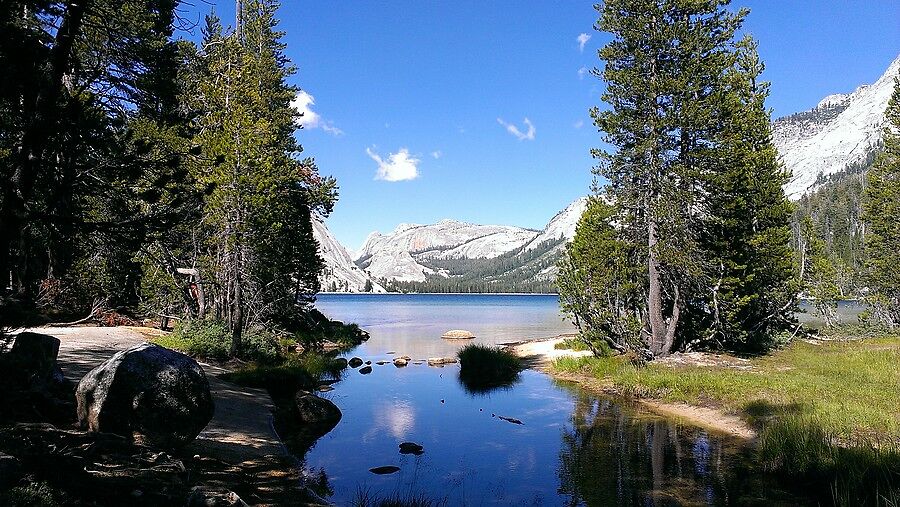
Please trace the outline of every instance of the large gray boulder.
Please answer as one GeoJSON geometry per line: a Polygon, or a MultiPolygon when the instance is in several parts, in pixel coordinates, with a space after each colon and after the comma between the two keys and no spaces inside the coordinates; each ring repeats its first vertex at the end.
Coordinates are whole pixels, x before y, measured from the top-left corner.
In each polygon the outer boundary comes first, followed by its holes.
{"type": "Polygon", "coordinates": [[[209,383],[202,368],[189,356],[152,344],[144,343],[118,353],[86,375],[79,384],[76,391],[78,422],[90,431],[112,433],[131,438],[139,434],[145,443],[163,448],[177,448],[189,443],[202,431],[212,418],[214,409],[209,383]]]}
{"type": "Polygon", "coordinates": [[[59,339],[49,335],[27,332],[23,332],[18,334],[8,354],[8,360],[17,373],[22,377],[22,381],[29,382],[50,380],[55,371],[60,344],[59,339]]]}

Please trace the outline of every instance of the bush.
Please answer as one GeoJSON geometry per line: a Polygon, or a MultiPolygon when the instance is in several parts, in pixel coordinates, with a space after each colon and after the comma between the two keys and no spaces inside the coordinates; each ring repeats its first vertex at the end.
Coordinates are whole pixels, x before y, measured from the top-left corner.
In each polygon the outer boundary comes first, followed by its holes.
{"type": "MultiPolygon", "coordinates": [[[[232,336],[223,322],[212,320],[189,320],[179,322],[172,333],[166,336],[159,337],[154,340],[158,345],[184,352],[190,355],[211,359],[224,360],[231,358],[231,350],[232,336]]],[[[237,353],[237,357],[241,359],[270,363],[277,362],[282,355],[278,339],[274,333],[259,329],[246,331],[243,336],[241,346],[237,353]]]]}
{"type": "Polygon", "coordinates": [[[329,355],[308,352],[303,354],[290,356],[279,365],[264,365],[254,364],[226,374],[222,377],[231,382],[248,387],[265,388],[275,397],[284,396],[291,396],[299,390],[313,390],[324,380],[339,380],[342,371],[346,368],[346,361],[341,361],[329,355]]]}
{"type": "Polygon", "coordinates": [[[467,391],[479,393],[487,392],[495,388],[509,386],[517,380],[522,367],[521,361],[510,351],[496,347],[475,344],[471,344],[462,348],[458,353],[461,368],[460,373],[460,379],[467,391]]]}
{"type": "Polygon", "coordinates": [[[65,495],[45,482],[38,482],[19,487],[15,487],[4,493],[0,493],[0,505],[11,507],[55,507],[63,505],[66,503],[65,495]]]}

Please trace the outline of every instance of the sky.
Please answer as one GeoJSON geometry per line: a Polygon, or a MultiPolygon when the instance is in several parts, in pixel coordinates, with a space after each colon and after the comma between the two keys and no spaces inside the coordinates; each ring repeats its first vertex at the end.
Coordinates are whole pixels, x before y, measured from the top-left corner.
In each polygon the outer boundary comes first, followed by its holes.
{"type": "MultiPolygon", "coordinates": [[[[570,202],[590,191],[593,161],[590,150],[601,145],[601,135],[590,121],[589,108],[601,104],[602,81],[588,72],[601,64],[596,52],[610,37],[592,28],[598,16],[590,1],[458,0],[362,1],[284,0],[279,13],[287,55],[299,69],[290,81],[302,90],[294,104],[306,113],[298,138],[304,147],[303,156],[315,157],[321,173],[337,178],[341,196],[326,225],[349,250],[358,249],[371,231],[389,232],[401,223],[428,224],[446,218],[476,223],[511,225],[539,229],[570,202]]],[[[768,103],[774,118],[813,108],[826,94],[851,92],[859,85],[874,82],[900,53],[900,0],[734,0],[731,8],[747,7],[751,11],[743,28],[757,39],[766,70],[763,77],[772,83],[768,103]]],[[[202,0],[197,7],[184,7],[190,17],[214,7],[226,24],[233,18],[234,1],[202,0]]]]}

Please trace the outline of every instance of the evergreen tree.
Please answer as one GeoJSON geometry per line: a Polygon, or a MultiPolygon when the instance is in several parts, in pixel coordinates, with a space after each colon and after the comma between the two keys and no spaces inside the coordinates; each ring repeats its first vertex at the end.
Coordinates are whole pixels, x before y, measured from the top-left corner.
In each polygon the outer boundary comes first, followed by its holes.
{"type": "Polygon", "coordinates": [[[792,207],[781,188],[788,178],[778,162],[778,155],[772,141],[772,129],[765,101],[769,91],[768,83],[758,81],[763,69],[753,40],[747,37],[738,45],[735,66],[726,73],[727,84],[720,96],[722,118],[717,150],[719,157],[713,160],[706,175],[706,214],[702,237],[709,295],[695,299],[691,315],[702,318],[694,332],[697,344],[733,350],[757,352],[769,348],[778,333],[794,323],[798,286],[792,261],[790,222],[792,207]]]}
{"type": "Polygon", "coordinates": [[[791,208],[781,189],[785,177],[777,162],[765,100],[768,87],[757,79],[762,70],[752,39],[733,40],[748,11],[729,12],[727,0],[660,0],[641,2],[610,0],[599,6],[598,29],[611,33],[614,39],[598,52],[606,67],[596,74],[608,84],[603,97],[609,109],[592,108],[591,115],[612,151],[593,150],[600,163],[594,172],[608,181],[601,190],[612,206],[589,216],[581,226],[584,237],[573,243],[561,265],[560,292],[567,294],[563,306],[580,324],[582,338],[594,343],[601,336],[611,347],[636,349],[647,359],[666,355],[675,350],[701,346],[747,350],[765,349],[776,334],[791,324],[798,284],[792,279],[789,220],[791,208]]]}
{"type": "Polygon", "coordinates": [[[883,135],[884,149],[868,173],[864,217],[867,227],[867,234],[865,248],[868,259],[866,267],[866,280],[871,291],[869,300],[881,320],[892,328],[900,327],[900,223],[898,219],[900,215],[900,77],[896,77],[894,90],[886,111],[886,124],[883,135]]]}

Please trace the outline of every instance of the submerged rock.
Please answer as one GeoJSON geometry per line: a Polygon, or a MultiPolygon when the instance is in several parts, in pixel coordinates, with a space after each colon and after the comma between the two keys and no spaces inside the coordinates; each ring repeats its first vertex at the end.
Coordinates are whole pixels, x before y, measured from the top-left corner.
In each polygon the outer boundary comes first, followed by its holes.
{"type": "Polygon", "coordinates": [[[363,360],[361,358],[357,357],[353,357],[348,361],[348,365],[352,368],[356,368],[362,365],[363,364],[363,360]]]}
{"type": "Polygon", "coordinates": [[[371,468],[369,471],[372,473],[379,475],[384,475],[391,474],[395,473],[401,469],[396,466],[378,466],[380,467],[371,468]]]}
{"type": "Polygon", "coordinates": [[[373,370],[371,366],[363,366],[365,367],[359,369],[358,372],[365,375],[371,373],[373,370]]]}
{"type": "Polygon", "coordinates": [[[402,454],[409,454],[420,455],[424,453],[424,448],[422,445],[412,442],[404,442],[399,445],[399,452],[402,454]]]}
{"type": "Polygon", "coordinates": [[[391,361],[381,360],[380,360],[375,363],[375,364],[380,365],[385,365],[389,363],[391,361]]]}
{"type": "Polygon", "coordinates": [[[469,331],[463,330],[450,330],[443,334],[440,338],[451,340],[467,340],[474,339],[475,335],[469,331]]]}
{"type": "Polygon", "coordinates": [[[214,406],[208,381],[202,368],[189,356],[152,344],[144,343],[117,353],[86,375],[79,383],[76,392],[78,422],[90,431],[116,434],[131,438],[136,434],[141,435],[146,443],[156,446],[169,448],[180,447],[192,441],[206,426],[213,416],[214,406]]]}

